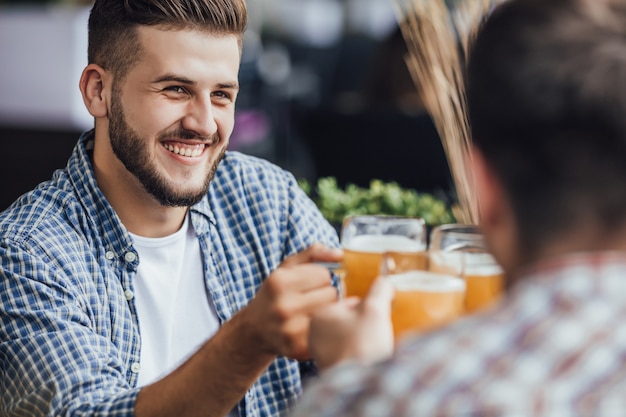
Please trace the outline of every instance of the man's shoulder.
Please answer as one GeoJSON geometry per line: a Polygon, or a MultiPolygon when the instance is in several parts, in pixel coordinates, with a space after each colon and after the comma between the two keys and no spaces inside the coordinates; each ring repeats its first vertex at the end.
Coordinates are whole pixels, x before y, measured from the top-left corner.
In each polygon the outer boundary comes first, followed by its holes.
{"type": "Polygon", "coordinates": [[[74,192],[65,179],[57,177],[40,184],[34,189],[22,195],[0,214],[0,239],[24,240],[38,233],[50,233],[55,230],[61,232],[63,224],[69,224],[73,213],[82,210],[74,192]]]}
{"type": "Polygon", "coordinates": [[[248,155],[233,151],[226,153],[216,172],[211,185],[210,193],[214,192],[220,195],[234,195],[241,196],[241,192],[249,197],[255,195],[254,199],[261,198],[276,198],[287,197],[291,191],[296,188],[297,182],[293,174],[274,163],[259,157],[248,155]]]}
{"type": "Polygon", "coordinates": [[[286,170],[269,160],[235,151],[227,151],[217,170],[217,174],[224,174],[231,175],[235,173],[250,175],[267,175],[267,174],[284,176],[282,175],[290,175],[286,170]]]}
{"type": "Polygon", "coordinates": [[[516,347],[512,341],[518,329],[518,324],[514,322],[509,322],[494,310],[490,312],[458,318],[455,322],[441,328],[430,331],[406,340],[398,346],[398,354],[394,361],[396,366],[421,376],[427,375],[436,368],[444,374],[449,371],[454,373],[454,369],[466,366],[479,367],[487,363],[494,354],[512,354],[516,347]],[[470,365],[465,362],[472,357],[470,365]],[[415,361],[416,356],[424,360],[415,361]]]}

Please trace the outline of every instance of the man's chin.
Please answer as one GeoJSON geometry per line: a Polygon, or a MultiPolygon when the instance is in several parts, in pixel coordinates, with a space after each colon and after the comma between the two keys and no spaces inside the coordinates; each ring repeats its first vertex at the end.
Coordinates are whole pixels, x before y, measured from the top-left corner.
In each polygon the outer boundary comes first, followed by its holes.
{"type": "Polygon", "coordinates": [[[170,195],[166,196],[160,195],[153,195],[162,206],[167,207],[187,207],[192,206],[196,204],[202,200],[206,193],[201,194],[187,195],[178,195],[174,196],[170,195]]]}
{"type": "Polygon", "coordinates": [[[148,189],[148,191],[163,207],[186,207],[191,206],[201,201],[208,191],[208,186],[200,187],[183,191],[180,188],[175,191],[171,189],[167,190],[161,189],[148,189]]]}

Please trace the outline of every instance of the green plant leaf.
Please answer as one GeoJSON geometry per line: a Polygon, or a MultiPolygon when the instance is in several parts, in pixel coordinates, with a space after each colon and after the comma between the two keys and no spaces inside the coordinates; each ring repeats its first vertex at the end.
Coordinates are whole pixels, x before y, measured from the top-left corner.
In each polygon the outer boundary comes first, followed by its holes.
{"type": "Polygon", "coordinates": [[[411,189],[405,189],[395,182],[384,182],[378,179],[371,180],[369,188],[364,188],[348,183],[345,188],[339,187],[334,177],[320,177],[314,189],[307,180],[299,180],[300,187],[311,197],[327,220],[334,224],[340,224],[346,216],[356,214],[382,214],[421,217],[430,226],[456,222],[452,209],[446,202],[428,193],[420,193],[411,189]]]}

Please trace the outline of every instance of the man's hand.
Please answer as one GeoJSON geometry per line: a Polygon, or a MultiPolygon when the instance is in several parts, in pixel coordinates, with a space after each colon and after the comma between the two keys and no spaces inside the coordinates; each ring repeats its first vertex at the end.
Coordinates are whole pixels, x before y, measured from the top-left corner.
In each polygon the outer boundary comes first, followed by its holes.
{"type": "Polygon", "coordinates": [[[357,360],[364,363],[372,363],[387,358],[392,354],[394,346],[393,332],[390,317],[391,303],[394,291],[391,285],[383,279],[379,278],[372,287],[367,297],[361,301],[355,297],[347,298],[319,310],[315,312],[312,318],[309,343],[312,355],[321,371],[346,360],[357,360]]]}
{"type": "Polygon", "coordinates": [[[265,281],[254,298],[246,308],[240,312],[254,333],[253,338],[260,348],[267,353],[286,356],[300,360],[310,359],[308,344],[308,337],[311,314],[319,308],[335,303],[338,297],[337,289],[331,285],[331,276],[328,269],[312,262],[340,262],[344,253],[339,249],[330,249],[317,242],[305,250],[286,259],[265,281]]]}
{"type": "Polygon", "coordinates": [[[287,259],[266,280],[248,306],[235,315],[184,364],[166,377],[142,389],[138,395],[135,410],[137,415],[227,415],[278,354],[301,360],[310,358],[307,339],[311,313],[321,307],[336,303],[338,295],[336,288],[331,285],[331,278],[329,270],[312,262],[340,262],[344,253],[338,249],[330,249],[320,244],[314,244],[306,250],[287,259]]]}

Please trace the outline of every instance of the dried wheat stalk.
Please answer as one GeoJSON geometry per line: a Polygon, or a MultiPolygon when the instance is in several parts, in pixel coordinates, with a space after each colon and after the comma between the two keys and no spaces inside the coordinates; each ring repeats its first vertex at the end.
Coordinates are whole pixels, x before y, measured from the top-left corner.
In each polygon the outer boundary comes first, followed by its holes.
{"type": "Polygon", "coordinates": [[[465,0],[452,9],[447,6],[444,0],[395,0],[401,30],[408,49],[406,60],[413,79],[417,85],[426,109],[431,116],[441,139],[448,161],[455,186],[459,205],[456,214],[459,222],[478,224],[478,204],[474,191],[473,175],[467,167],[471,142],[469,124],[466,111],[466,99],[463,81],[464,77],[465,60],[471,40],[480,22],[494,4],[494,0],[465,0]]]}

